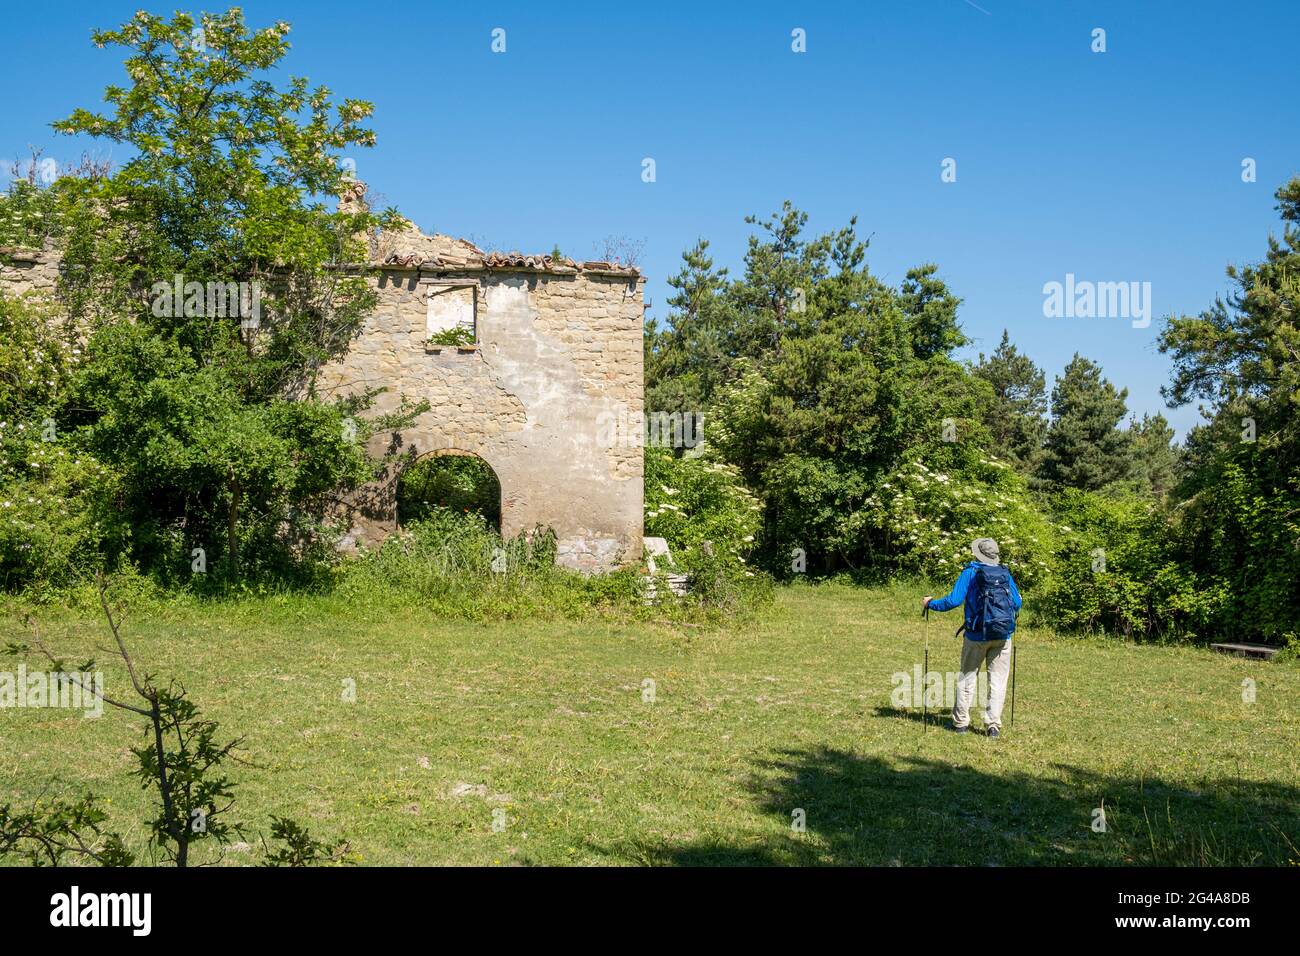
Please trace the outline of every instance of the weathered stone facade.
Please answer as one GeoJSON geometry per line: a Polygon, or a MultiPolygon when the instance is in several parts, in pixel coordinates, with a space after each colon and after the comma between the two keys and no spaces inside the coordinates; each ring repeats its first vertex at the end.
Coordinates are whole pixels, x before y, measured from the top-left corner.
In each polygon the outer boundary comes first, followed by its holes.
{"type": "MultiPolygon", "coordinates": [[[[428,400],[432,408],[399,435],[376,435],[369,451],[380,457],[396,444],[403,454],[379,482],[350,497],[341,510],[352,526],[344,545],[375,544],[397,530],[397,484],[401,471],[424,455],[472,453],[495,471],[502,489],[501,530],[508,537],[542,526],[557,533],[560,563],[588,572],[609,569],[641,559],[643,519],[642,454],[639,423],[643,412],[643,279],[636,270],[613,263],[483,252],[471,244],[443,236],[427,236],[412,228],[383,236],[371,247],[380,270],[374,282],[380,303],[345,357],[323,370],[319,385],[325,397],[384,388],[369,415],[395,411],[403,400],[428,400]],[[429,333],[457,325],[465,329],[466,345],[428,345],[429,333]]],[[[6,250],[0,261],[0,285],[9,294],[52,295],[60,269],[57,251],[6,250]]]]}
{"type": "Polygon", "coordinates": [[[55,293],[59,270],[60,256],[50,243],[44,250],[37,250],[0,247],[0,286],[9,296],[19,296],[29,293],[51,298],[55,293]]]}
{"type": "MultiPolygon", "coordinates": [[[[560,563],[583,570],[603,570],[640,560],[643,519],[642,450],[637,435],[611,427],[615,422],[639,421],[643,411],[643,284],[636,270],[613,264],[479,251],[474,245],[442,236],[426,236],[414,230],[387,237],[376,253],[382,269],[375,283],[380,304],[344,359],[324,370],[320,383],[325,396],[383,387],[371,415],[395,411],[402,400],[428,400],[432,407],[396,438],[403,456],[379,483],[351,499],[352,542],[374,543],[397,529],[396,486],[401,469],[427,454],[475,454],[494,469],[502,488],[501,529],[506,537],[548,526],[558,535],[560,563]],[[439,346],[428,344],[429,334],[459,324],[472,344],[439,346]]],[[[389,450],[391,435],[375,435],[371,452],[377,456],[389,450]]]]}

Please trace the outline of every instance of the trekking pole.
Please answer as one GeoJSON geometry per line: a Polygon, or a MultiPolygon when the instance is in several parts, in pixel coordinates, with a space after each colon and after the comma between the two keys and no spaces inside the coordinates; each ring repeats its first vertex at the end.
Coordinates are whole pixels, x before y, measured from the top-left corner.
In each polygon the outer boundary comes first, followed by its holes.
{"type": "Polygon", "coordinates": [[[1015,702],[1016,668],[1016,646],[1013,640],[1011,678],[1011,702],[1010,725],[1011,729],[1014,729],[1015,702]]]}
{"type": "Polygon", "coordinates": [[[928,624],[929,609],[928,604],[923,607],[923,614],[925,638],[925,644],[924,661],[920,692],[923,706],[923,734],[927,728],[927,715],[926,684],[928,680],[929,629],[928,624]]]}

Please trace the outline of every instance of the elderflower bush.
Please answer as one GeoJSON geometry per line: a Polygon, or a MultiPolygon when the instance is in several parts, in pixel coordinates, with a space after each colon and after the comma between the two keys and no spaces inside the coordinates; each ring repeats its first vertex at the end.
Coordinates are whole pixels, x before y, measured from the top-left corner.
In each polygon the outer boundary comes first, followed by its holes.
{"type": "Polygon", "coordinates": [[[920,456],[907,461],[887,475],[854,518],[860,532],[882,541],[897,570],[934,579],[952,579],[971,558],[970,544],[976,537],[991,537],[999,542],[1002,559],[1022,586],[1031,587],[1047,579],[1052,569],[1052,557],[1056,534],[1049,520],[1036,508],[1022,477],[1002,462],[982,456],[962,469],[960,474],[928,466],[920,456]]]}
{"type": "Polygon", "coordinates": [[[38,428],[55,403],[70,374],[82,360],[82,351],[78,343],[68,341],[56,326],[55,317],[46,304],[30,298],[14,298],[0,292],[0,418],[12,420],[8,427],[15,428],[21,423],[25,429],[38,428]]]}
{"type": "Polygon", "coordinates": [[[48,441],[30,441],[7,420],[0,432],[0,466],[4,474],[0,486],[0,579],[6,587],[56,587],[71,584],[93,572],[107,556],[120,551],[129,532],[116,516],[113,501],[118,486],[115,474],[92,456],[48,441]]]}
{"type": "Polygon", "coordinates": [[[66,434],[55,427],[54,413],[70,372],[82,360],[79,345],[63,340],[41,303],[0,295],[0,583],[7,588],[41,588],[69,584],[101,565],[107,555],[116,554],[129,532],[117,515],[113,500],[118,490],[117,476],[94,456],[69,444],[66,434]]]}
{"type": "Polygon", "coordinates": [[[753,551],[762,523],[761,503],[743,486],[736,467],[711,459],[708,455],[676,458],[669,449],[647,448],[645,454],[645,535],[665,538],[679,567],[689,570],[709,560],[704,542],[709,542],[715,559],[731,564],[745,564],[753,551]]]}
{"type": "Polygon", "coordinates": [[[40,248],[46,237],[59,231],[59,221],[57,196],[54,190],[41,187],[35,183],[20,179],[9,184],[7,192],[0,194],[0,245],[33,248],[40,248]]]}

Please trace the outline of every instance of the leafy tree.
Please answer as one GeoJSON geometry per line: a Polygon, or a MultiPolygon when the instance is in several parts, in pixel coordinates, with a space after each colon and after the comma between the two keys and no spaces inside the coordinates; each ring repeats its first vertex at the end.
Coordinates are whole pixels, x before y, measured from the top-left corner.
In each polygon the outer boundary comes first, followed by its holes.
{"type": "MultiPolygon", "coordinates": [[[[244,367],[232,370],[247,390],[278,393],[287,388],[307,388],[319,365],[348,340],[374,301],[364,277],[338,271],[364,262],[363,230],[374,223],[366,212],[329,212],[322,200],[342,195],[350,184],[340,162],[343,148],[373,146],[374,134],[361,125],[373,110],[368,102],[346,99],[336,105],[327,87],[311,88],[306,78],[292,77],[282,90],[260,76],[274,69],[288,51],[288,23],[252,31],[238,9],[197,19],[181,12],[169,20],[142,11],[118,29],[93,32],[96,47],[119,46],[129,52],[124,65],[130,84],[105,89],[106,113],[79,109],[53,126],[58,132],[103,138],[132,150],[132,158],[108,177],[72,180],[80,216],[69,228],[67,257],[75,293],[90,293],[131,306],[132,317],[176,338],[199,359],[244,367]],[[262,281],[269,299],[254,349],[240,339],[240,323],[232,316],[157,314],[155,283],[169,283],[179,274],[187,281],[262,281]],[[239,363],[239,355],[251,351],[256,361],[239,363]]],[[[82,315],[94,315],[95,300],[84,294],[74,300],[82,315]]]]}
{"type": "Polygon", "coordinates": [[[907,455],[927,453],[936,467],[960,460],[986,440],[976,414],[982,388],[946,352],[964,340],[956,324],[956,300],[929,265],[912,271],[899,289],[885,286],[865,266],[866,243],[857,238],[855,221],[838,231],[805,241],[801,232],[807,217],[787,204],[779,215],[757,222],[768,238],[751,237],[745,277],[728,290],[738,314],[736,377],[718,395],[704,434],[764,500],[763,552],[770,567],[788,574],[793,552],[803,553],[810,571],[885,568],[898,546],[885,527],[868,519],[867,499],[907,455]],[[801,308],[788,308],[796,297],[801,308]]]}
{"type": "Polygon", "coordinates": [[[1117,427],[1126,414],[1127,389],[1118,390],[1103,377],[1101,367],[1076,353],[1056,382],[1051,397],[1052,420],[1048,430],[1038,475],[1043,485],[1051,489],[1068,488],[1095,490],[1130,477],[1132,468],[1129,434],[1117,427]]]}
{"type": "Polygon", "coordinates": [[[40,210],[65,259],[59,299],[84,340],[83,353],[53,414],[68,450],[92,455],[121,476],[119,507],[133,531],[133,557],[149,566],[174,572],[187,569],[195,546],[221,555],[215,567],[229,576],[292,567],[312,553],[334,493],[372,474],[363,452],[365,437],[387,422],[351,423],[374,396],[324,403],[315,392],[320,367],[346,351],[376,299],[367,279],[368,236],[397,219],[330,203],[354,188],[340,164],[342,149],[373,145],[373,133],[363,125],[373,107],[293,76],[280,88],[267,78],[288,52],[288,24],[251,29],[238,8],[222,14],[156,16],[141,11],[118,29],[94,32],[95,46],[123,48],[128,84],[107,87],[104,111],[76,110],[53,126],[60,132],[101,138],[128,149],[129,158],[119,169],[63,178],[43,193],[30,182],[9,199],[40,210]]]}
{"type": "Polygon", "coordinates": [[[1019,352],[1004,328],[999,347],[987,359],[982,352],[972,368],[973,374],[989,383],[993,390],[993,399],[983,410],[982,419],[991,437],[993,454],[1012,463],[1022,473],[1032,473],[1037,467],[1047,429],[1047,400],[1044,374],[1029,357],[1019,352]]]}
{"type": "Polygon", "coordinates": [[[1296,556],[1300,541],[1300,329],[1300,178],[1296,177],[1276,192],[1284,227],[1282,238],[1270,237],[1263,261],[1226,270],[1234,291],[1199,315],[1170,318],[1160,333],[1159,348],[1173,358],[1174,374],[1164,394],[1173,407],[1201,399],[1207,422],[1188,436],[1186,474],[1180,486],[1179,531],[1190,566],[1206,581],[1226,583],[1229,596],[1217,625],[1224,631],[1255,633],[1276,641],[1296,640],[1300,600],[1294,585],[1296,556]]]}

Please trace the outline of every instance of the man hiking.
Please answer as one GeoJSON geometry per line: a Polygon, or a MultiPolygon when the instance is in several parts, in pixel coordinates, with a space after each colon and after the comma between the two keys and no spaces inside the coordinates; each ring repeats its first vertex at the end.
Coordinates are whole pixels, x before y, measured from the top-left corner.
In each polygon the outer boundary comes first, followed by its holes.
{"type": "Polygon", "coordinates": [[[1000,737],[1001,715],[1006,693],[1011,656],[1011,638],[1022,599],[1009,570],[999,562],[1000,551],[997,542],[990,538],[978,538],[971,545],[972,552],[977,560],[969,562],[960,573],[950,593],[941,599],[923,598],[923,609],[945,612],[964,602],[964,638],[952,717],[952,729],[958,733],[969,731],[971,703],[975,693],[979,666],[984,662],[988,675],[988,705],[984,718],[988,737],[1000,737]]]}

